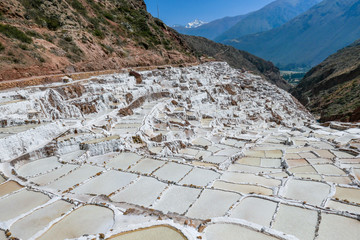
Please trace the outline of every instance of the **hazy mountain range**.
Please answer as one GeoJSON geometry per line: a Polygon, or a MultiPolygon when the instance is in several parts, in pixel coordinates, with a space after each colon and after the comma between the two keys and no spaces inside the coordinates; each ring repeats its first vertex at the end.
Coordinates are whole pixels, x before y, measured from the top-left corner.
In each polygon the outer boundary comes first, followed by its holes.
{"type": "Polygon", "coordinates": [[[307,10],[314,5],[320,2],[322,0],[277,0],[256,11],[244,15],[240,15],[233,17],[227,17],[210,22],[199,27],[190,29],[183,26],[176,26],[173,28],[179,32],[179,33],[196,36],[201,36],[213,40],[222,41],[228,39],[237,38],[244,35],[254,33],[265,31],[281,25],[307,10]]]}
{"type": "Polygon", "coordinates": [[[319,63],[331,54],[348,45],[360,37],[360,1],[356,0],[325,0],[307,11],[283,25],[277,28],[264,32],[241,37],[236,39],[223,41],[223,43],[228,44],[274,62],[279,67],[292,69],[299,66],[304,67],[314,66],[319,63]]]}
{"type": "Polygon", "coordinates": [[[238,49],[247,51],[255,55],[265,59],[271,61],[280,68],[289,70],[300,69],[309,69],[322,61],[328,56],[340,49],[350,44],[360,37],[360,1],[356,0],[278,0],[269,4],[257,11],[244,15],[220,19],[193,29],[175,28],[179,32],[190,35],[201,36],[232,46],[238,49]]]}
{"type": "Polygon", "coordinates": [[[250,34],[257,33],[269,30],[280,26],[302,13],[306,11],[313,6],[323,0],[277,0],[267,5],[261,9],[257,11],[251,13],[246,16],[228,30],[214,39],[219,42],[236,38],[250,34]]]}
{"type": "Polygon", "coordinates": [[[213,21],[195,28],[187,28],[184,26],[174,26],[173,29],[174,29],[180,33],[188,35],[199,36],[200,36],[213,40],[221,34],[228,30],[246,16],[247,15],[241,15],[239,16],[231,17],[227,17],[213,21]]]}

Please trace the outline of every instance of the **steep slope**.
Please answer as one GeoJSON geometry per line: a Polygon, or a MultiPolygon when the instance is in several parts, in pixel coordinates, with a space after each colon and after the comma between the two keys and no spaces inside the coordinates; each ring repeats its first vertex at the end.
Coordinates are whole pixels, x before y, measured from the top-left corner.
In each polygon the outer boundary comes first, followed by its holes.
{"type": "Polygon", "coordinates": [[[220,42],[237,38],[250,34],[257,33],[269,30],[280,26],[302,13],[306,11],[313,6],[323,0],[277,0],[267,5],[261,9],[249,14],[241,20],[231,28],[219,36],[214,40],[220,42]]]}
{"type": "Polygon", "coordinates": [[[240,69],[251,71],[255,73],[263,76],[270,82],[285,90],[289,90],[290,86],[280,75],[279,69],[270,62],[264,60],[246,52],[238,50],[232,47],[217,43],[202,37],[183,35],[187,45],[200,55],[204,55],[212,57],[220,61],[225,61],[231,66],[235,68],[240,69]]]}
{"type": "Polygon", "coordinates": [[[292,92],[295,97],[296,97],[313,112],[321,117],[321,121],[339,120],[344,121],[360,121],[360,39],[350,46],[345,48],[330,56],[323,62],[309,71],[296,88],[292,92]]]}
{"type": "Polygon", "coordinates": [[[188,35],[196,36],[200,36],[213,40],[218,36],[228,30],[246,16],[247,15],[238,15],[240,16],[231,17],[227,17],[213,21],[196,28],[186,28],[182,26],[173,27],[174,29],[180,33],[188,35]]]}
{"type": "Polygon", "coordinates": [[[190,62],[196,61],[188,48],[183,43],[176,32],[157,19],[153,18],[146,10],[146,6],[143,0],[105,0],[101,1],[89,0],[69,0],[63,1],[57,0],[53,1],[47,0],[1,0],[0,8],[0,80],[14,79],[38,75],[55,74],[66,72],[113,69],[125,66],[150,65],[190,62]]]}
{"type": "Polygon", "coordinates": [[[235,40],[225,41],[225,43],[246,51],[273,62],[278,66],[282,68],[294,69],[296,67],[307,67],[314,66],[322,61],[328,56],[338,50],[350,44],[360,37],[360,2],[357,0],[325,0],[304,13],[278,28],[265,32],[243,37],[235,40]]]}

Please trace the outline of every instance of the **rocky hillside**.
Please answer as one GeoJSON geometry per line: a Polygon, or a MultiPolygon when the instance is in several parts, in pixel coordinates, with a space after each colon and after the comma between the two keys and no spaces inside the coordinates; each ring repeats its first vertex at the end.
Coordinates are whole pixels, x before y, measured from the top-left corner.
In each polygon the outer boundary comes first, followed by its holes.
{"type": "Polygon", "coordinates": [[[339,120],[342,121],[360,121],[360,39],[350,46],[345,48],[330,56],[323,62],[309,71],[299,85],[293,90],[293,94],[314,113],[319,115],[321,121],[339,120]]]}
{"type": "Polygon", "coordinates": [[[191,52],[179,37],[177,33],[159,20],[152,17],[146,10],[146,6],[143,0],[31,0],[1,0],[0,7],[0,80],[6,80],[48,74],[56,74],[64,72],[72,72],[111,69],[127,66],[141,66],[175,63],[192,62],[196,61],[191,52]]]}
{"type": "Polygon", "coordinates": [[[271,61],[281,68],[285,69],[308,68],[317,65],[330,55],[343,48],[360,38],[360,1],[356,0],[324,0],[304,13],[293,19],[280,27],[261,33],[246,36],[233,40],[224,42],[239,49],[244,50],[263,58],[271,61]]]}
{"type": "Polygon", "coordinates": [[[260,58],[246,52],[235,49],[235,48],[218,43],[214,42],[202,37],[182,35],[189,47],[193,49],[198,56],[202,56],[203,55],[208,56],[220,61],[225,61],[231,66],[238,69],[248,70],[261,75],[270,82],[285,90],[289,90],[290,86],[280,75],[279,69],[270,62],[264,60],[260,58]]]}
{"type": "Polygon", "coordinates": [[[256,11],[251,13],[246,16],[228,30],[216,38],[216,41],[221,42],[227,40],[235,39],[249,34],[257,33],[273,29],[280,26],[302,13],[306,11],[313,6],[323,0],[277,0],[256,11]]]}

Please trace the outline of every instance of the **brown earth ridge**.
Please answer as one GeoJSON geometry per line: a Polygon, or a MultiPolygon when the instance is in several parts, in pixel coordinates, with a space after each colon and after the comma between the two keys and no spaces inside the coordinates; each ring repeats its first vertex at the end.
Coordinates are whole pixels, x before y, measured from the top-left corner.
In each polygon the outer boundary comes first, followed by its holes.
{"type": "Polygon", "coordinates": [[[297,87],[292,90],[292,94],[299,99],[302,104],[318,117],[321,122],[332,121],[355,122],[360,121],[360,39],[349,46],[328,57],[325,61],[315,67],[308,72],[297,87]]]}

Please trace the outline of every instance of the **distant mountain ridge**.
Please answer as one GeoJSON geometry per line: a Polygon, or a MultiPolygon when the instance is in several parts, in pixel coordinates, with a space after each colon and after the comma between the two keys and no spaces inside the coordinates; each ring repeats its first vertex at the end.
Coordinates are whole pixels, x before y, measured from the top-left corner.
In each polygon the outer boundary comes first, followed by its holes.
{"type": "Polygon", "coordinates": [[[287,69],[293,69],[297,67],[309,67],[314,66],[324,60],[327,56],[348,45],[360,37],[360,1],[356,0],[325,0],[310,9],[306,12],[293,19],[280,27],[264,32],[246,36],[233,40],[224,41],[224,43],[249,52],[253,54],[273,62],[279,67],[287,69]]]}
{"type": "Polygon", "coordinates": [[[280,26],[302,13],[306,11],[316,4],[323,0],[278,0],[269,4],[257,11],[253,12],[249,14],[228,30],[219,36],[214,40],[220,42],[237,38],[250,34],[262,32],[275,28],[280,26]]]}
{"type": "Polygon", "coordinates": [[[356,42],[332,55],[320,64],[315,67],[308,72],[297,87],[292,90],[292,94],[300,100],[309,110],[318,115],[321,122],[334,120],[347,121],[360,121],[360,40],[357,40],[356,42]]]}
{"type": "Polygon", "coordinates": [[[220,42],[228,39],[237,38],[247,34],[255,33],[268,30],[281,25],[307,10],[312,6],[321,1],[322,0],[277,0],[256,11],[247,14],[224,18],[215,20],[194,29],[185,28],[184,26],[174,26],[173,28],[180,33],[195,36],[200,36],[220,42]]]}
{"type": "Polygon", "coordinates": [[[199,20],[200,19],[196,19],[192,22],[189,23],[184,27],[188,29],[194,28],[197,28],[205,24],[207,24],[207,22],[199,20]]]}
{"type": "Polygon", "coordinates": [[[196,28],[186,28],[183,26],[173,26],[173,30],[174,29],[180,33],[183,34],[195,36],[200,36],[213,40],[218,36],[224,32],[229,29],[247,15],[238,15],[240,16],[230,17],[226,17],[221,19],[215,20],[206,24],[200,26],[196,28]]]}

